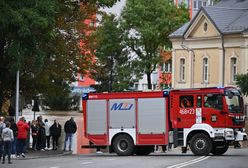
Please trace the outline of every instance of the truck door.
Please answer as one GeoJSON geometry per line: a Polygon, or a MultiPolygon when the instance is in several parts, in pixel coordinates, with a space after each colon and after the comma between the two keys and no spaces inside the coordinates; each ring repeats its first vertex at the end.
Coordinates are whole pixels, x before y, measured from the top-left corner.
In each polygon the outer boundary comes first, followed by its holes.
{"type": "Polygon", "coordinates": [[[202,113],[202,117],[203,123],[206,123],[212,126],[213,127],[224,127],[226,123],[226,115],[224,115],[222,114],[223,108],[223,96],[220,94],[205,94],[207,95],[203,95],[202,113]]]}
{"type": "Polygon", "coordinates": [[[178,101],[179,101],[178,107],[177,110],[177,119],[176,117],[177,123],[177,128],[188,128],[192,126],[192,125],[196,123],[196,117],[195,104],[194,99],[195,101],[194,95],[179,95],[178,101]]]}

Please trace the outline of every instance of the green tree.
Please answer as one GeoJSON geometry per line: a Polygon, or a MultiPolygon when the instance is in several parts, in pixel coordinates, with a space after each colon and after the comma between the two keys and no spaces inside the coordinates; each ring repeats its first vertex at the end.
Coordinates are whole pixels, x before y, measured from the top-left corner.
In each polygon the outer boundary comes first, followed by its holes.
{"type": "Polygon", "coordinates": [[[24,74],[28,72],[33,68],[38,69],[42,67],[44,59],[46,55],[45,47],[46,49],[46,44],[53,36],[53,31],[55,23],[55,1],[46,0],[32,1],[34,0],[18,1],[9,1],[1,0],[0,5],[0,61],[0,74],[0,107],[4,97],[9,96],[14,90],[15,78],[15,74],[17,70],[21,70],[24,74]],[[25,66],[29,67],[26,70],[25,66]]]}
{"type": "Polygon", "coordinates": [[[20,70],[20,89],[23,95],[30,97],[36,93],[55,94],[66,88],[64,84],[68,84],[68,82],[75,80],[75,72],[85,70],[81,63],[83,58],[80,52],[78,44],[81,34],[81,30],[85,28],[82,23],[86,17],[96,11],[98,6],[109,6],[114,4],[117,0],[102,0],[100,1],[86,0],[81,3],[77,1],[59,0],[30,0],[20,1],[14,0],[8,1],[4,0],[0,0],[0,73],[0,108],[2,105],[4,98],[14,95],[15,89],[15,75],[17,70],[20,70]]]}
{"type": "Polygon", "coordinates": [[[100,91],[122,91],[130,86],[133,81],[131,70],[131,62],[129,61],[128,54],[124,50],[125,46],[123,44],[123,34],[121,29],[120,29],[118,20],[112,15],[103,14],[102,20],[100,24],[97,28],[96,32],[92,33],[93,42],[91,42],[92,46],[92,50],[97,58],[93,65],[91,69],[91,76],[97,81],[101,84],[97,90],[100,91]]]}
{"type": "Polygon", "coordinates": [[[237,75],[237,82],[236,83],[241,90],[242,93],[246,96],[248,96],[248,72],[247,74],[243,74],[237,75]]]}
{"type": "Polygon", "coordinates": [[[121,1],[119,0],[83,0],[82,3],[85,4],[92,4],[98,7],[112,7],[117,1],[121,1]]]}
{"type": "Polygon", "coordinates": [[[155,70],[157,66],[160,61],[159,47],[171,48],[171,43],[168,38],[169,34],[174,31],[178,28],[189,19],[189,14],[187,9],[183,6],[177,7],[169,0],[158,0],[154,1],[148,0],[127,0],[126,6],[121,14],[121,24],[126,34],[126,44],[130,49],[130,50],[136,54],[136,59],[135,61],[141,72],[145,73],[147,76],[148,89],[152,89],[151,82],[151,73],[155,70]]]}

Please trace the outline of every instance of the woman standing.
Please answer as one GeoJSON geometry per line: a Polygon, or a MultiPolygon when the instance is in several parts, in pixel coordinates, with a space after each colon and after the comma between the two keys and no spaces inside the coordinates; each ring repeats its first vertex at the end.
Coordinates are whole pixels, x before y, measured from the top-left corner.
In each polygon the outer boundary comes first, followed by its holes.
{"type": "Polygon", "coordinates": [[[43,151],[45,150],[46,140],[45,129],[45,125],[42,120],[42,116],[40,116],[37,118],[38,126],[37,141],[37,145],[36,149],[39,150],[43,151]]]}
{"type": "Polygon", "coordinates": [[[2,163],[3,165],[5,162],[5,158],[7,154],[8,157],[8,162],[9,164],[13,163],[11,161],[11,140],[12,142],[14,138],[13,133],[13,132],[10,128],[10,122],[7,121],[6,124],[6,128],[3,129],[2,133],[2,137],[4,144],[4,153],[2,163]]]}
{"type": "Polygon", "coordinates": [[[11,117],[10,120],[10,124],[11,124],[10,128],[13,132],[14,139],[13,139],[12,144],[11,155],[12,153],[12,158],[15,158],[17,153],[16,147],[17,145],[17,137],[18,129],[13,117],[11,117]]]}
{"type": "Polygon", "coordinates": [[[37,121],[35,120],[32,121],[31,130],[32,138],[33,140],[32,145],[32,149],[35,150],[36,150],[37,140],[38,132],[38,128],[37,121]]]}

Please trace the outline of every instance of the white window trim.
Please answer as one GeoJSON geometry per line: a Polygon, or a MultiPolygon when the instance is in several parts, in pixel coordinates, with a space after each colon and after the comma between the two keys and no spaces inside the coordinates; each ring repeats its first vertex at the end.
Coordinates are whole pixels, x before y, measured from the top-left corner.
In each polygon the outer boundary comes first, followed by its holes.
{"type": "Polygon", "coordinates": [[[210,79],[210,58],[207,54],[206,51],[205,53],[202,57],[202,83],[204,84],[208,84],[210,79]],[[208,63],[207,61],[207,80],[205,80],[205,74],[204,71],[205,73],[204,67],[205,69],[204,64],[204,59],[207,59],[208,63]]]}
{"type": "Polygon", "coordinates": [[[186,80],[186,58],[184,57],[180,57],[179,60],[179,82],[185,82],[186,80]],[[182,60],[184,60],[184,75],[182,75],[181,61],[182,60]],[[181,77],[185,76],[184,77],[184,78],[181,77]]]}
{"type": "Polygon", "coordinates": [[[193,9],[198,9],[198,0],[193,0],[193,5],[192,3],[193,9]],[[196,6],[194,6],[194,1],[196,4],[196,6]]]}
{"type": "Polygon", "coordinates": [[[163,63],[161,68],[162,72],[167,73],[171,73],[172,71],[172,63],[170,62],[165,62],[163,63]],[[169,69],[165,70],[165,66],[167,64],[168,68],[169,69]]]}
{"type": "Polygon", "coordinates": [[[230,72],[231,70],[230,75],[230,79],[231,83],[235,83],[236,81],[234,78],[234,73],[233,68],[235,67],[236,71],[235,75],[237,75],[237,66],[238,68],[237,64],[238,60],[237,56],[233,56],[231,57],[230,58],[230,72]],[[234,65],[236,66],[233,66],[232,61],[234,58],[236,61],[236,63],[234,65]]]}
{"type": "Polygon", "coordinates": [[[206,34],[208,30],[209,25],[207,21],[204,21],[203,26],[202,28],[204,33],[206,34]],[[204,30],[204,25],[207,24],[207,28],[208,29],[204,30]]]}

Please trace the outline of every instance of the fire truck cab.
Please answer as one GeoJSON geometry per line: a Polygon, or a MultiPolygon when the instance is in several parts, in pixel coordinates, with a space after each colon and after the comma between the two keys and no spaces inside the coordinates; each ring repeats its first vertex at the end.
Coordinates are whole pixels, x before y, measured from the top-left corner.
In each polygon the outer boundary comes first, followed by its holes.
{"type": "Polygon", "coordinates": [[[240,91],[233,87],[226,87],[218,88],[213,88],[186,89],[149,92],[134,92],[112,93],[92,93],[83,95],[84,125],[84,136],[89,139],[89,144],[81,147],[109,147],[110,151],[116,152],[119,155],[147,155],[153,151],[155,144],[164,147],[168,145],[176,147],[181,146],[185,153],[188,146],[195,155],[207,155],[211,153],[215,155],[220,155],[225,153],[230,145],[237,143],[241,141],[247,140],[247,135],[244,131],[245,121],[244,106],[240,91]]]}

